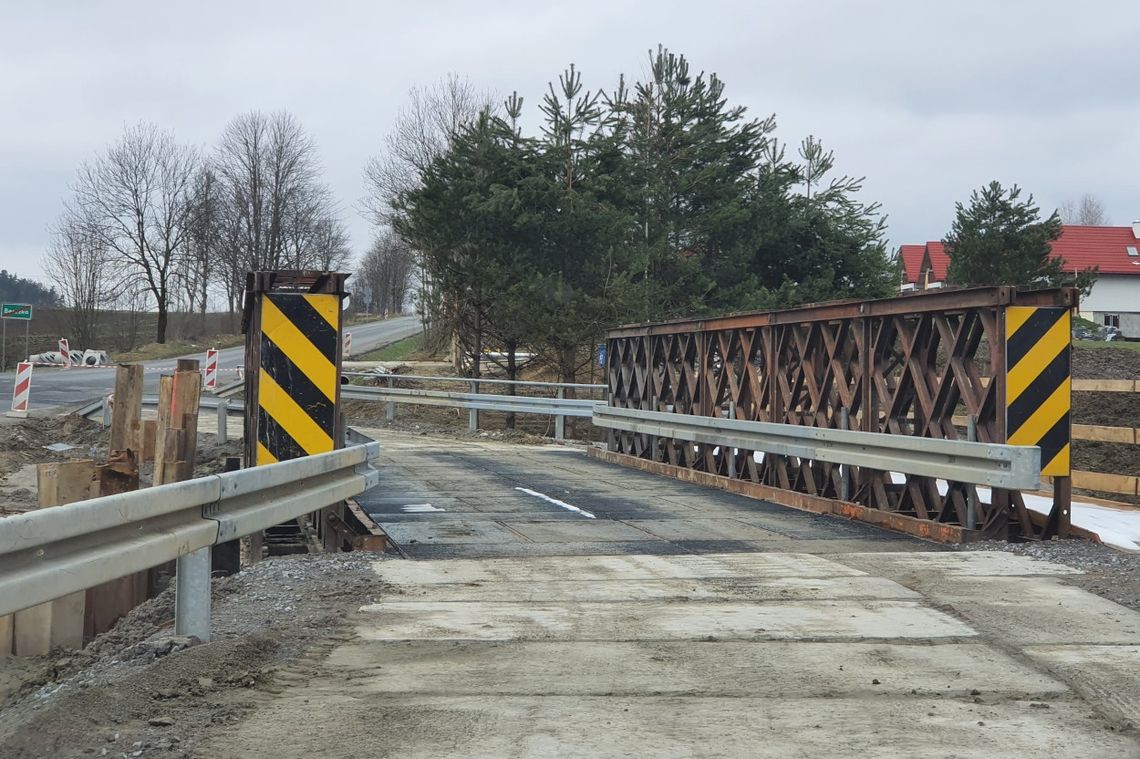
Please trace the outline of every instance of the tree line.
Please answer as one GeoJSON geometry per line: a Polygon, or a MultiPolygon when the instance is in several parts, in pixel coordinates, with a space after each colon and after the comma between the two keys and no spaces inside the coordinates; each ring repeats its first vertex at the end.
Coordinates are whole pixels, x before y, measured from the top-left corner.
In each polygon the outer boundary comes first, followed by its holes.
{"type": "Polygon", "coordinates": [[[487,353],[502,354],[509,375],[516,373],[516,352],[535,353],[557,367],[563,380],[573,380],[589,352],[581,350],[618,323],[786,306],[827,299],[884,297],[897,291],[899,273],[885,243],[885,218],[878,204],[861,201],[862,179],[836,174],[834,154],[812,135],[791,150],[775,136],[776,117],[756,118],[727,98],[725,83],[714,74],[694,71],[684,56],[659,48],[650,54],[649,75],[630,85],[622,77],[611,90],[589,89],[573,65],[551,84],[538,109],[539,127],[534,134],[524,128],[524,102],[515,94],[499,105],[458,78],[415,92],[388,139],[385,152],[367,166],[368,206],[377,225],[411,252],[422,316],[439,334],[453,335],[473,376],[487,353]]]}
{"type": "Polygon", "coordinates": [[[80,166],[61,215],[53,228],[45,269],[72,313],[72,337],[85,345],[91,338],[97,310],[157,311],[156,343],[166,342],[171,311],[197,312],[204,320],[211,297],[223,299],[234,322],[241,307],[247,271],[273,269],[339,269],[351,262],[348,235],[330,191],[323,181],[315,143],[291,114],[252,112],[233,118],[212,148],[203,149],[179,142],[172,133],[152,124],[130,125],[116,142],[80,166]]]}

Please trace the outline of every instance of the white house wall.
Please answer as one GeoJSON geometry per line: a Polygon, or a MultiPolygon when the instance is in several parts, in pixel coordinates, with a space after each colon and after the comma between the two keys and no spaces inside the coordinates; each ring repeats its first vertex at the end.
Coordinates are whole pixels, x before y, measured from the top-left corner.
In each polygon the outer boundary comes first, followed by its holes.
{"type": "Polygon", "coordinates": [[[1140,312],[1140,272],[1136,275],[1099,275],[1089,295],[1082,299],[1080,310],[1082,315],[1098,313],[1140,312]]]}

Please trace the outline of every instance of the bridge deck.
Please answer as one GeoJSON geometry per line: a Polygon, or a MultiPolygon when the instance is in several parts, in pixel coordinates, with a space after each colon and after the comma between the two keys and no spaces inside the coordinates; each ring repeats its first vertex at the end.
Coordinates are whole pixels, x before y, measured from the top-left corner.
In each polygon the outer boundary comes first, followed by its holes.
{"type": "Polygon", "coordinates": [[[836,553],[856,551],[938,550],[932,544],[835,517],[810,514],[589,459],[579,449],[556,446],[524,446],[480,441],[448,446],[435,439],[383,435],[382,485],[357,499],[409,558],[624,554],[631,553],[655,555],[768,551],[807,553],[836,553]]]}
{"type": "Polygon", "coordinates": [[[385,485],[364,500],[414,561],[389,559],[374,566],[386,589],[348,619],[355,632],[330,642],[329,649],[202,755],[244,757],[269,744],[280,756],[521,757],[836,757],[1140,756],[1132,728],[1140,719],[1140,615],[1064,582],[1072,568],[999,552],[953,552],[842,521],[798,513],[595,462],[572,450],[410,438],[383,432],[385,485]],[[595,520],[516,488],[524,488],[595,514],[595,520]]]}

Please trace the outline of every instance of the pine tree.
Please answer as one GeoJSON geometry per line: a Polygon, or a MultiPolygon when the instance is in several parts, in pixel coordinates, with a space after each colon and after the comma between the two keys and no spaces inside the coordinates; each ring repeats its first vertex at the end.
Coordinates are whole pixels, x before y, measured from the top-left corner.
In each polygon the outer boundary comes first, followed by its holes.
{"type": "Polygon", "coordinates": [[[1022,285],[1055,286],[1067,279],[1062,270],[1063,260],[1050,256],[1051,243],[1060,237],[1062,229],[1061,221],[1056,211],[1043,221],[1032,195],[1021,201],[1021,189],[1015,185],[1007,190],[996,180],[972,192],[968,206],[956,202],[956,216],[949,233],[943,240],[950,263],[947,279],[951,283],[961,285],[1022,285]]]}

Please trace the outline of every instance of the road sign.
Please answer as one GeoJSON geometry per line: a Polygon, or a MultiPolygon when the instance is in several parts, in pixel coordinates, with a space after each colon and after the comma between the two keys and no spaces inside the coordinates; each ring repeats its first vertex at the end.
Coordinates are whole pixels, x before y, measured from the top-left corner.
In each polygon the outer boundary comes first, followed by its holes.
{"type": "Polygon", "coordinates": [[[33,308],[32,304],[13,304],[5,303],[0,305],[0,318],[7,319],[32,320],[33,308]]]}

